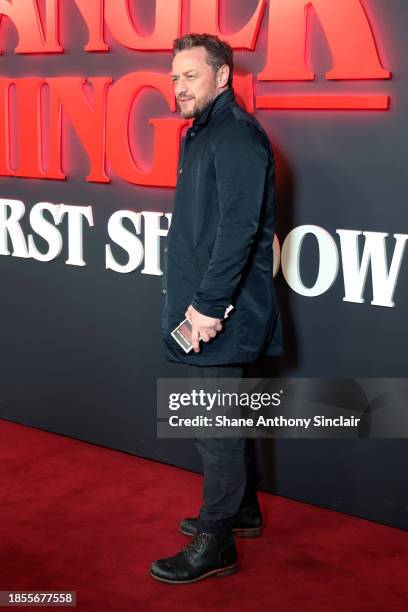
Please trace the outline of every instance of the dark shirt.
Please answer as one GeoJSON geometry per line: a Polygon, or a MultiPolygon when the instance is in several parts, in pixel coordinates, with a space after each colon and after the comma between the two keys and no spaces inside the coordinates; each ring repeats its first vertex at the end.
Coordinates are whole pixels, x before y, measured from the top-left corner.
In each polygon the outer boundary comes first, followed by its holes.
{"type": "Polygon", "coordinates": [[[281,323],[273,281],[273,253],[272,249],[275,227],[275,181],[273,152],[267,135],[257,120],[237,103],[232,89],[227,89],[219,95],[196,117],[192,126],[182,140],[172,220],[169,232],[163,279],[162,328],[167,358],[171,361],[205,365],[252,362],[262,355],[272,356],[283,353],[281,323]],[[207,343],[200,342],[200,352],[185,354],[169,333],[185,318],[184,314],[190,303],[199,312],[205,315],[222,319],[228,305],[233,303],[234,309],[223,325],[223,330],[207,343]]]}

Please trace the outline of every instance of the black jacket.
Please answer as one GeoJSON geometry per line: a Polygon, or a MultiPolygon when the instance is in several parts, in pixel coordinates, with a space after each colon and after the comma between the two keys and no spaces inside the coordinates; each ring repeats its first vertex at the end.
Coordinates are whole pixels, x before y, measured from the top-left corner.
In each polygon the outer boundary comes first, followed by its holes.
{"type": "Polygon", "coordinates": [[[282,332],[272,273],[273,265],[272,247],[275,228],[275,184],[273,152],[266,133],[256,119],[237,104],[233,90],[227,89],[216,97],[195,119],[192,126],[182,140],[173,213],[164,260],[162,315],[161,327],[168,360],[199,365],[217,365],[252,362],[262,355],[270,356],[282,354],[282,332]],[[235,307],[223,325],[223,330],[207,343],[200,341],[200,353],[185,353],[169,334],[184,318],[185,311],[191,303],[201,314],[222,319],[226,308],[231,302],[235,307]]]}

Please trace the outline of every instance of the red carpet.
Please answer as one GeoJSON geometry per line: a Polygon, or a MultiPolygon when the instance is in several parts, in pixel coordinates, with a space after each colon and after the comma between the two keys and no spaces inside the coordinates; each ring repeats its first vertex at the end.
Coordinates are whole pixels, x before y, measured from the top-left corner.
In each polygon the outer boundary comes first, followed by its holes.
{"type": "Polygon", "coordinates": [[[237,540],[241,560],[240,571],[231,577],[209,579],[192,585],[167,585],[153,580],[148,574],[151,560],[177,552],[188,540],[176,531],[179,519],[198,510],[201,497],[201,477],[183,470],[9,422],[0,419],[1,502],[0,517],[0,590],[77,590],[77,609],[85,611],[153,611],[194,610],[303,612],[336,611],[376,612],[405,611],[408,605],[408,533],[305,504],[261,493],[261,502],[267,523],[264,535],[258,540],[237,540]]]}

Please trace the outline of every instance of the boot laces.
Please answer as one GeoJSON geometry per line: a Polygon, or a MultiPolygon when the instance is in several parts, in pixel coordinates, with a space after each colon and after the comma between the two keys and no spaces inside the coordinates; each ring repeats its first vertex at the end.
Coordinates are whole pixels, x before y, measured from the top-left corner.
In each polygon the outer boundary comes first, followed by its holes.
{"type": "Polygon", "coordinates": [[[188,561],[190,561],[203,550],[209,539],[208,534],[203,532],[195,536],[183,550],[184,555],[188,561]]]}

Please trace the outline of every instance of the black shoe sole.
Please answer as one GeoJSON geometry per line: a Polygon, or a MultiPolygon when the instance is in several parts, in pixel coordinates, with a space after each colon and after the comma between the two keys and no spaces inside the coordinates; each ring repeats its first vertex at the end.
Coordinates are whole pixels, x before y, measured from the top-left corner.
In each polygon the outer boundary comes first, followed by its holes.
{"type": "Polygon", "coordinates": [[[236,536],[244,538],[255,538],[261,536],[263,527],[261,524],[261,526],[253,528],[239,528],[233,529],[233,532],[236,536]]]}
{"type": "MultiPolygon", "coordinates": [[[[234,535],[238,537],[247,538],[255,538],[261,536],[263,527],[262,525],[254,528],[235,528],[232,530],[234,535]]],[[[181,534],[191,537],[197,535],[195,532],[193,533],[183,529],[182,527],[178,527],[181,534]]]]}
{"type": "Polygon", "coordinates": [[[216,569],[206,573],[194,579],[181,581],[177,580],[172,580],[159,577],[150,571],[150,575],[155,579],[161,582],[172,584],[186,584],[193,583],[214,575],[218,577],[228,576],[233,574],[236,572],[238,563],[221,569],[216,569]]]}

